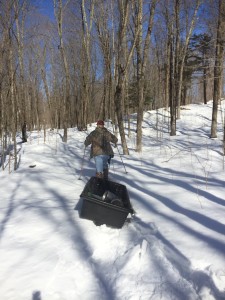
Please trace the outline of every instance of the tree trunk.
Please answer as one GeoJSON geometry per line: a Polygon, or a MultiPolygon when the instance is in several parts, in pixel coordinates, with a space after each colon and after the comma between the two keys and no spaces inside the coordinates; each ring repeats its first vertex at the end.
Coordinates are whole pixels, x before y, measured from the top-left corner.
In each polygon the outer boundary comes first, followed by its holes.
{"type": "Polygon", "coordinates": [[[175,59],[174,40],[173,33],[171,33],[170,44],[170,70],[169,83],[170,81],[169,90],[170,108],[170,135],[172,136],[176,135],[176,104],[177,104],[175,100],[175,85],[174,81],[175,63],[175,59]]]}
{"type": "Polygon", "coordinates": [[[15,14],[16,32],[18,47],[18,56],[20,75],[20,87],[18,97],[19,101],[21,104],[21,124],[22,124],[26,121],[27,117],[26,95],[25,90],[24,69],[24,46],[23,42],[24,38],[24,25],[25,9],[26,1],[25,1],[19,6],[20,5],[19,0],[15,0],[13,4],[14,4],[15,14]],[[19,19],[20,13],[22,13],[22,17],[20,18],[19,19]]]}
{"type": "Polygon", "coordinates": [[[204,100],[204,104],[207,104],[207,72],[206,67],[204,67],[203,74],[203,92],[204,100]]]}
{"type": "Polygon", "coordinates": [[[81,4],[82,22],[82,52],[83,50],[82,57],[83,57],[82,62],[82,80],[83,88],[82,92],[83,108],[83,117],[82,124],[81,124],[83,128],[86,128],[89,120],[89,113],[90,97],[91,69],[91,32],[93,23],[94,9],[95,5],[95,1],[93,0],[91,2],[90,12],[88,14],[86,13],[85,0],[82,0],[80,6],[81,4]],[[87,17],[89,14],[89,21],[88,23],[87,17]]]}
{"type": "MultiPolygon", "coordinates": [[[[177,79],[178,79],[177,85],[178,83],[177,98],[177,119],[180,119],[180,110],[181,96],[183,81],[183,74],[185,59],[188,47],[189,41],[193,31],[197,15],[198,10],[200,5],[201,0],[197,0],[192,18],[189,29],[185,38],[185,40],[184,47],[180,50],[182,50],[180,54],[180,59],[177,79]]],[[[176,1],[181,1],[179,0],[178,0],[176,1]]]]}
{"type": "Polygon", "coordinates": [[[118,125],[121,139],[122,149],[123,147],[123,152],[125,155],[129,155],[129,152],[126,141],[124,128],[123,121],[123,111],[121,108],[121,102],[123,97],[124,89],[123,85],[124,83],[124,79],[122,79],[123,73],[122,75],[122,71],[120,71],[119,76],[119,81],[116,87],[115,98],[115,107],[118,121],[118,125]]]}
{"type": "Polygon", "coordinates": [[[217,34],[216,47],[215,56],[214,77],[213,101],[212,119],[211,130],[211,138],[216,138],[217,136],[217,123],[218,103],[220,98],[222,86],[222,80],[224,53],[225,31],[225,4],[224,0],[219,0],[219,14],[218,19],[217,34]]]}
{"type": "Polygon", "coordinates": [[[152,1],[152,3],[149,14],[148,27],[147,34],[144,43],[144,48],[142,53],[143,32],[142,34],[143,26],[143,0],[138,0],[137,26],[137,30],[136,28],[138,38],[137,41],[137,72],[138,94],[138,101],[137,124],[137,132],[136,149],[137,153],[142,151],[142,126],[144,106],[144,85],[146,73],[146,69],[148,54],[150,43],[150,39],[152,30],[154,14],[155,11],[156,1],[152,1]]]}
{"type": "Polygon", "coordinates": [[[129,1],[127,0],[126,1],[118,0],[119,8],[120,20],[118,34],[118,41],[117,66],[118,78],[116,86],[115,94],[115,98],[114,98],[117,117],[120,135],[122,144],[123,152],[127,156],[129,153],[126,141],[123,121],[123,117],[124,113],[123,108],[123,98],[125,94],[124,92],[125,82],[126,75],[128,71],[128,67],[137,41],[138,31],[136,33],[129,52],[126,57],[125,52],[125,40],[127,28],[129,13],[129,1]]]}
{"type": "Polygon", "coordinates": [[[70,77],[68,64],[66,55],[65,50],[63,38],[63,13],[62,0],[58,0],[58,3],[56,3],[56,0],[54,0],[55,15],[57,20],[58,33],[59,37],[59,48],[64,68],[65,74],[65,93],[63,99],[64,97],[64,104],[63,125],[64,133],[63,138],[63,142],[67,143],[68,133],[68,124],[70,117],[69,119],[70,99],[70,77]]]}

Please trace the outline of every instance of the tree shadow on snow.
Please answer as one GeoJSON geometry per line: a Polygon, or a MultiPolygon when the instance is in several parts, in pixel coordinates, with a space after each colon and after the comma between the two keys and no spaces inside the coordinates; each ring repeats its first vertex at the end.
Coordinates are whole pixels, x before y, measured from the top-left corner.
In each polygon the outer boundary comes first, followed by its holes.
{"type": "MultiPolygon", "coordinates": [[[[146,201],[146,198],[154,199],[154,201],[159,201],[173,212],[176,212],[183,215],[207,228],[209,228],[223,235],[225,231],[225,225],[200,213],[194,211],[190,209],[185,208],[172,201],[171,199],[160,194],[160,190],[163,186],[163,181],[167,184],[174,184],[178,185],[183,188],[193,192],[196,192],[194,188],[190,185],[182,181],[177,179],[174,181],[156,174],[160,173],[159,167],[157,170],[153,170],[154,166],[151,165],[150,170],[140,170],[141,175],[137,177],[142,178],[141,173],[145,176],[149,176],[150,180],[153,179],[160,181],[162,185],[159,189],[159,194],[152,191],[143,187],[143,182],[137,180],[133,180],[131,193],[133,199],[140,203],[147,209],[152,213],[162,215],[166,218],[177,224],[190,234],[193,235],[207,243],[213,248],[217,249],[225,256],[224,250],[225,248],[225,244],[218,240],[209,236],[202,234],[198,231],[196,231],[175,219],[158,211],[151,205],[151,201],[146,201]]],[[[216,203],[223,201],[220,199],[207,192],[202,194],[210,200],[214,199],[216,203]]],[[[117,175],[125,184],[129,185],[131,179],[117,175]]],[[[176,175],[178,179],[181,175],[185,176],[181,172],[176,175]]],[[[130,166],[128,168],[134,168],[136,167],[130,166]]]]}
{"type": "MultiPolygon", "coordinates": [[[[155,266],[158,271],[156,276],[155,289],[155,295],[156,297],[158,292],[161,296],[166,294],[170,300],[169,294],[173,298],[185,300],[195,299],[199,299],[201,292],[208,288],[215,299],[222,300],[225,296],[225,292],[221,292],[215,285],[213,281],[209,275],[203,271],[196,271],[192,269],[190,261],[169,241],[163,235],[152,223],[145,223],[140,217],[135,216],[133,220],[134,224],[134,229],[138,228],[140,239],[140,245],[143,240],[147,240],[150,248],[150,259],[154,261],[155,266]],[[176,278],[172,278],[174,274],[176,278]],[[157,283],[160,279],[162,281],[157,283]],[[171,270],[172,267],[172,274],[171,270]]],[[[137,232],[133,233],[133,235],[137,232]]]]}
{"type": "MultiPolygon", "coordinates": [[[[56,234],[62,235],[62,238],[72,243],[72,249],[79,257],[79,259],[90,266],[90,271],[98,283],[101,294],[103,299],[112,300],[117,298],[116,289],[105,276],[104,268],[98,264],[92,256],[93,251],[85,235],[85,231],[74,212],[74,200],[52,187],[50,183],[45,181],[45,170],[40,170],[35,167],[31,175],[27,175],[35,182],[39,184],[41,193],[47,192],[51,196],[53,204],[47,205],[44,198],[37,202],[35,200],[32,191],[25,179],[20,183],[26,191],[30,191],[30,197],[26,197],[20,202],[24,210],[28,209],[41,217],[52,225],[52,231],[56,234]],[[59,208],[63,214],[55,214],[55,208],[59,208]]],[[[130,178],[120,175],[115,176],[127,185],[129,194],[147,210],[153,214],[159,214],[168,220],[174,223],[186,232],[205,242],[210,244],[211,247],[216,247],[224,256],[224,244],[214,238],[208,237],[182,223],[170,216],[156,210],[147,198],[153,198],[169,208],[205,226],[211,226],[210,228],[220,233],[224,230],[224,225],[218,222],[200,214],[184,208],[173,202],[169,199],[144,188],[141,184],[141,180],[134,180],[132,186],[132,191],[129,191],[130,178]],[[143,200],[143,194],[147,196],[143,200]]],[[[144,231],[142,238],[147,238],[149,230],[161,244],[162,243],[167,260],[177,269],[179,273],[195,287],[196,292],[200,291],[204,286],[209,287],[217,299],[222,299],[223,294],[219,292],[208,275],[203,272],[197,272],[192,270],[189,261],[179,250],[158,231],[155,232],[151,226],[140,219],[136,219],[144,231]]],[[[59,178],[65,173],[78,174],[80,170],[73,167],[72,160],[82,160],[81,154],[69,147],[66,155],[72,159],[66,165],[61,156],[55,156],[56,164],[62,168],[62,174],[53,174],[59,178]]],[[[132,166],[135,170],[140,172],[140,179],[142,174],[171,184],[174,183],[167,178],[162,178],[157,174],[158,168],[154,169],[152,165],[148,163],[149,171],[141,170],[132,166]]],[[[7,211],[0,234],[2,235],[5,225],[12,214],[14,209],[13,202],[13,193],[11,197],[12,200],[7,211]]],[[[183,300],[188,299],[182,290],[175,285],[170,286],[173,293],[183,300]]],[[[152,257],[163,275],[166,271],[160,262],[157,257],[152,257]]],[[[34,291],[32,300],[40,300],[41,295],[39,291],[34,291]]],[[[180,186],[191,191],[194,191],[191,186],[180,181],[180,186]]],[[[84,179],[86,180],[87,173],[91,175],[93,169],[89,169],[85,165],[84,179]]],[[[221,201],[214,197],[214,201],[221,201]]],[[[130,234],[134,234],[131,229],[130,234]]]]}
{"type": "MultiPolygon", "coordinates": [[[[46,192],[51,195],[51,201],[53,201],[53,206],[45,204],[45,199],[41,199],[40,201],[36,201],[31,191],[30,197],[25,197],[21,203],[24,210],[32,211],[40,216],[52,225],[53,231],[57,234],[62,234],[62,238],[67,240],[73,244],[72,248],[80,258],[78,259],[90,266],[90,271],[93,275],[99,287],[99,294],[101,294],[104,299],[111,300],[115,299],[115,291],[113,286],[107,281],[104,271],[92,257],[93,253],[89,244],[85,236],[85,229],[82,228],[80,224],[76,219],[76,213],[74,210],[74,198],[72,201],[70,196],[67,197],[55,189],[50,186],[52,185],[45,181],[45,171],[34,168],[32,174],[32,180],[40,185],[41,193],[45,193],[46,192]],[[60,212],[59,216],[55,213],[58,207],[61,213],[60,212]]],[[[60,156],[55,158],[57,162],[57,166],[61,164],[62,171],[64,169],[64,173],[73,172],[73,170],[68,170],[67,166],[60,156]]],[[[73,153],[73,159],[81,160],[79,154],[73,153]]],[[[26,180],[23,183],[23,188],[29,190],[29,186],[26,186],[26,180]]],[[[59,174],[58,177],[63,176],[59,174]]]]}
{"type": "MultiPolygon", "coordinates": [[[[193,221],[198,223],[205,227],[224,235],[225,230],[225,225],[198,212],[187,209],[172,201],[171,199],[160,194],[164,182],[167,184],[176,184],[181,187],[190,191],[195,192],[195,191],[191,185],[180,180],[173,180],[160,176],[160,168],[147,163],[144,170],[131,165],[129,167],[141,173],[132,181],[132,188],[129,192],[129,186],[131,179],[129,176],[125,177],[117,174],[117,179],[121,180],[123,184],[127,184],[128,191],[131,197],[131,203],[134,198],[135,202],[139,203],[147,210],[154,215],[159,215],[164,218],[180,227],[183,231],[199,240],[201,240],[215,250],[221,255],[225,256],[224,250],[225,248],[225,244],[215,238],[202,233],[198,230],[192,229],[196,226],[191,227],[180,221],[174,217],[167,214],[162,211],[158,211],[154,206],[152,201],[159,201],[173,212],[176,212],[185,216],[193,221]],[[135,179],[143,177],[141,175],[147,176],[151,179],[155,179],[163,184],[159,188],[159,194],[144,187],[143,181],[135,179]]],[[[192,270],[189,260],[158,231],[155,235],[162,243],[164,246],[166,251],[164,252],[166,257],[179,272],[187,280],[188,280],[193,286],[198,294],[206,287],[210,290],[212,295],[216,296],[216,299],[224,299],[225,293],[220,292],[209,275],[202,271],[196,271],[192,270]]],[[[224,205],[224,200],[214,196],[208,192],[202,191],[203,195],[210,201],[212,201],[220,205],[224,205]]],[[[173,172],[176,177],[182,176],[186,176],[186,174],[179,172],[175,172],[168,169],[167,171],[173,172]]],[[[183,294],[182,299],[188,299],[183,294]]],[[[173,289],[177,289],[175,285],[173,289]]],[[[143,226],[146,226],[143,221],[143,226]]]]}
{"type": "Polygon", "coordinates": [[[20,186],[20,183],[18,183],[18,184],[13,191],[12,190],[11,196],[9,200],[8,207],[7,206],[6,211],[3,219],[0,224],[0,242],[3,237],[5,229],[7,225],[7,224],[10,220],[11,219],[14,212],[17,208],[18,207],[18,203],[17,206],[14,201],[15,196],[20,186]]]}

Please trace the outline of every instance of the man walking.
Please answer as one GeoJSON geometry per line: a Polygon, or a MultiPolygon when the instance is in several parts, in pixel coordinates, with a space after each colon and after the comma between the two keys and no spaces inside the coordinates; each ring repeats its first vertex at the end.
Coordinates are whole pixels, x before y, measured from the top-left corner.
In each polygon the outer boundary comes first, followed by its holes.
{"type": "Polygon", "coordinates": [[[115,148],[118,141],[117,137],[107,130],[104,126],[104,121],[100,119],[97,123],[97,125],[96,129],[89,134],[86,139],[84,143],[85,147],[86,147],[91,144],[91,150],[90,155],[91,159],[93,157],[95,161],[96,169],[96,177],[103,178],[107,180],[108,178],[108,162],[110,158],[114,156],[113,150],[110,144],[110,142],[115,144],[115,148]]]}

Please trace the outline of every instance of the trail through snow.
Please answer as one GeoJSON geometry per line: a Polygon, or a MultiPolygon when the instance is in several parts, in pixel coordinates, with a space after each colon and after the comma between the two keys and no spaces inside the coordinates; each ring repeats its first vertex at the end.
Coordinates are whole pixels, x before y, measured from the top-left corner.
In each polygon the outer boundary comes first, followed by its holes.
{"type": "MultiPolygon", "coordinates": [[[[167,129],[166,114],[165,110],[146,112],[143,127],[143,151],[139,154],[134,151],[135,139],[134,124],[128,143],[131,155],[126,156],[115,150],[115,156],[110,167],[111,180],[126,185],[133,206],[136,212],[134,217],[130,216],[122,229],[113,229],[105,225],[95,226],[93,222],[79,218],[79,209],[82,204],[80,195],[87,181],[94,173],[94,163],[84,151],[83,142],[87,133],[69,129],[68,144],[62,143],[59,133],[49,131],[45,144],[43,138],[43,132],[31,132],[28,143],[24,144],[18,143],[20,162],[18,170],[9,174],[6,160],[6,170],[0,172],[1,191],[0,214],[0,296],[2,300],[74,300],[78,299],[87,300],[99,299],[104,300],[169,299],[188,300],[201,299],[205,300],[218,299],[225,299],[225,199],[225,182],[224,163],[222,153],[222,121],[219,125],[219,139],[209,139],[211,104],[206,105],[190,105],[187,109],[182,111],[182,118],[178,123],[178,131],[176,137],[170,137],[167,129]],[[81,163],[84,156],[83,172],[81,173],[81,163]],[[124,166],[129,173],[125,174],[124,166]]],[[[88,131],[94,129],[94,124],[88,131]]]]}

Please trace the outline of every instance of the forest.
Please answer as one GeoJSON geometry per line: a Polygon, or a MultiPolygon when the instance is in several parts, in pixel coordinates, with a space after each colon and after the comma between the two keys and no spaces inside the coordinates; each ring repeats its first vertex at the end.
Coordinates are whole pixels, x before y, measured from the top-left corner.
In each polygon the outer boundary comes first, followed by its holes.
{"type": "MultiPolygon", "coordinates": [[[[123,153],[128,155],[125,126],[129,136],[129,120],[131,114],[136,114],[136,152],[142,152],[142,130],[143,112],[163,108],[170,111],[168,130],[171,136],[176,135],[176,122],[180,117],[180,111],[187,105],[193,103],[205,103],[213,99],[211,138],[217,138],[217,116],[224,93],[224,52],[225,30],[225,1],[221,0],[51,0],[45,1],[23,0],[0,0],[0,141],[1,162],[11,146],[14,150],[14,170],[17,165],[17,138],[25,123],[28,131],[37,130],[63,129],[63,142],[67,143],[69,128],[75,127],[84,132],[89,124],[95,122],[99,119],[110,120],[120,135],[123,153]]],[[[225,134],[223,146],[225,152],[225,134]]]]}

